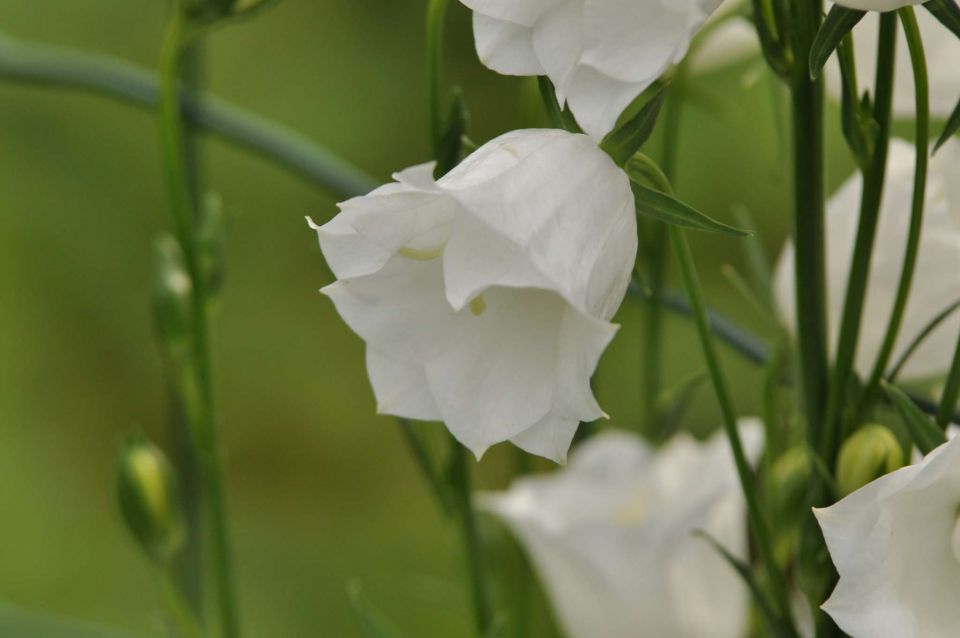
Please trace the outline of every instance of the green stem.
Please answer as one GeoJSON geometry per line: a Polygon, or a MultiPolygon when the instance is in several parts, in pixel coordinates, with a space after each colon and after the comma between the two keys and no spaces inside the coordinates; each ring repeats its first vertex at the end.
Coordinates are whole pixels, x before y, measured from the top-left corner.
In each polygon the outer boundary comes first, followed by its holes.
{"type": "Polygon", "coordinates": [[[212,372],[207,311],[206,285],[200,266],[196,234],[196,216],[187,177],[184,152],[184,132],[179,95],[179,81],[180,63],[188,25],[178,5],[177,10],[167,29],[160,57],[159,72],[160,99],[159,104],[161,144],[165,174],[168,186],[176,236],[181,246],[192,285],[192,319],[191,334],[197,383],[197,408],[192,428],[208,504],[212,564],[221,628],[224,638],[238,638],[240,631],[235,599],[220,451],[214,411],[212,372]]]}
{"type": "Polygon", "coordinates": [[[898,337],[912,285],[917,259],[923,221],[929,156],[929,90],[927,68],[923,44],[913,8],[904,6],[899,12],[911,57],[914,78],[916,102],[915,141],[915,166],[911,216],[902,270],[892,312],[881,348],[861,398],[857,414],[862,416],[864,411],[872,402],[888,364],[898,337]]]}
{"type": "Polygon", "coordinates": [[[776,562],[769,529],[759,508],[754,474],[746,455],[739,434],[736,415],[726,380],[716,353],[699,280],[686,237],[681,229],[671,226],[668,230],[672,249],[677,258],[690,300],[704,355],[722,413],[724,427],[731,446],[742,490],[746,500],[748,517],[761,561],[766,569],[778,614],[789,629],[789,635],[795,635],[792,625],[786,584],[776,562]]]}
{"type": "Polygon", "coordinates": [[[940,402],[936,422],[944,430],[950,422],[956,408],[958,397],[960,394],[960,338],[958,338],[954,356],[946,384],[940,402]]]}
{"type": "Polygon", "coordinates": [[[874,119],[879,127],[872,157],[864,173],[859,222],[840,326],[836,358],[830,384],[829,399],[825,421],[826,426],[816,448],[828,467],[832,467],[847,425],[839,422],[845,404],[857,348],[875,238],[885,182],[891,122],[897,19],[896,12],[882,13],[878,43],[878,59],[875,92],[874,119]]]}
{"type": "Polygon", "coordinates": [[[822,81],[810,79],[808,60],[811,47],[822,18],[822,0],[799,0],[795,5],[796,17],[792,83],[794,195],[795,287],[797,314],[797,334],[802,402],[811,441],[818,439],[826,392],[827,367],[825,245],[824,216],[825,187],[824,182],[824,97],[822,81]]]}
{"type": "Polygon", "coordinates": [[[488,636],[493,620],[488,577],[473,499],[469,455],[465,447],[451,437],[452,458],[452,482],[455,490],[467,558],[467,563],[471,584],[474,617],[478,636],[482,638],[488,636]]]}
{"type": "MultiPolygon", "coordinates": [[[[317,185],[343,198],[366,194],[378,184],[375,180],[359,169],[290,128],[207,93],[185,94],[181,96],[184,118],[207,131],[214,132],[227,141],[270,159],[308,178],[317,185]]],[[[0,79],[32,85],[58,87],[94,93],[148,109],[154,109],[158,106],[160,89],[154,73],[113,57],[70,48],[20,41],[0,32],[0,79]]]]}
{"type": "Polygon", "coordinates": [[[435,156],[444,134],[444,129],[442,111],[442,67],[444,26],[449,0],[430,0],[427,12],[426,24],[427,76],[429,131],[429,140],[435,156]]]}
{"type": "Polygon", "coordinates": [[[170,571],[164,570],[161,575],[161,586],[167,609],[171,616],[181,638],[204,638],[204,633],[198,621],[178,584],[176,579],[170,571]]]}

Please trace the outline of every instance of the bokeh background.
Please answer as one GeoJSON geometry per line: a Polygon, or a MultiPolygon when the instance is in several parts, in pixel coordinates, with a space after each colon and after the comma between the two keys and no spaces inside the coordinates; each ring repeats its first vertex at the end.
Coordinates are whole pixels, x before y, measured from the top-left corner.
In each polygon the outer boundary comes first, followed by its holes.
{"type": "MultiPolygon", "coordinates": [[[[170,225],[152,114],[101,97],[14,84],[0,78],[0,602],[46,610],[152,635],[161,601],[155,574],[125,532],[113,501],[113,457],[118,439],[136,423],[163,442],[167,419],[166,395],[149,312],[149,283],[153,240],[170,225]]],[[[391,419],[376,416],[363,365],[363,347],[316,290],[332,279],[303,216],[325,221],[335,213],[335,197],[271,163],[212,138],[203,138],[202,169],[205,188],[221,195],[229,217],[227,282],[215,321],[217,388],[242,609],[249,636],[359,636],[346,602],[345,585],[355,578],[375,605],[409,636],[469,636],[470,616],[457,529],[438,512],[391,419]]],[[[214,93],[284,123],[385,181],[393,170],[427,160],[422,0],[286,0],[259,18],[217,31],[205,43],[206,86],[214,93]]],[[[748,207],[772,261],[788,230],[787,121],[783,94],[755,59],[694,79],[694,94],[684,109],[677,184],[681,196],[708,213],[733,223],[731,209],[739,204],[748,207]]],[[[0,30],[15,37],[108,53],[150,68],[155,62],[168,7],[162,0],[0,0],[0,30]]],[[[462,86],[473,117],[472,137],[480,142],[512,128],[545,125],[533,82],[495,75],[478,64],[473,51],[468,12],[457,4],[450,14],[446,78],[462,86]]],[[[639,376],[641,307],[630,299],[619,314],[623,328],[604,358],[595,385],[612,427],[637,428],[640,421],[639,376]]],[[[701,235],[693,243],[711,303],[762,334],[764,322],[719,274],[721,263],[743,268],[743,247],[734,239],[701,235]]],[[[684,318],[669,318],[665,345],[668,386],[704,368],[692,328],[684,318]]],[[[758,410],[760,371],[723,350],[741,414],[758,410]]],[[[512,449],[500,445],[480,463],[478,481],[486,490],[505,487],[515,459],[512,449]]],[[[705,433],[720,423],[712,394],[707,388],[696,394],[688,424],[705,433]]],[[[852,171],[831,110],[829,180],[836,185],[852,171]]]]}

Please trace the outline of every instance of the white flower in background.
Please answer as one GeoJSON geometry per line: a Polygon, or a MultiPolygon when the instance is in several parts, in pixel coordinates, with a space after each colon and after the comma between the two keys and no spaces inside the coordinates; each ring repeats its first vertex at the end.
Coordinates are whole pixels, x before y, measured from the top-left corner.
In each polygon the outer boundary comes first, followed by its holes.
{"type": "Polygon", "coordinates": [[[892,11],[907,6],[921,4],[926,0],[838,0],[837,4],[851,9],[855,9],[865,11],[885,12],[892,11]]]}
{"type": "Polygon", "coordinates": [[[638,95],[685,55],[693,35],[720,5],[722,0],[461,0],[473,13],[476,48],[481,61],[492,70],[509,75],[548,75],[555,86],[559,102],[568,104],[583,130],[598,140],[611,130],[622,112],[638,95]]]}
{"type": "Polygon", "coordinates": [[[624,298],[637,252],[634,201],[627,176],[588,137],[551,129],[510,132],[484,145],[446,176],[434,182],[431,165],[417,166],[395,175],[396,182],[340,205],[340,214],[317,230],[322,250],[338,281],[323,289],[349,326],[367,343],[367,369],[381,413],[423,420],[443,420],[457,439],[479,456],[494,443],[509,440],[531,453],[562,461],[579,423],[604,416],[588,384],[601,355],[618,328],[609,322],[624,298]]]}
{"type": "MultiPolygon", "coordinates": [[[[738,557],[746,557],[748,544],[744,503],[732,454],[723,432],[702,443],[682,433],[657,452],[636,435],[624,432],[605,432],[594,436],[576,449],[568,467],[552,474],[518,479],[506,493],[483,495],[482,506],[507,522],[528,552],[562,627],[570,638],[634,638],[641,635],[662,638],[740,638],[746,631],[748,596],[740,578],[711,545],[692,532],[705,530],[738,557]]],[[[757,419],[744,419],[740,428],[748,454],[756,457],[762,444],[762,429],[757,419]]]]}
{"type": "MultiPolygon", "coordinates": [[[[895,361],[932,318],[960,297],[960,142],[950,141],[930,160],[925,215],[913,286],[891,362],[895,361]]],[[[887,176],[871,267],[855,370],[864,377],[870,373],[883,340],[899,282],[910,218],[915,154],[913,144],[894,138],[890,147],[887,176]]],[[[842,186],[827,206],[826,231],[828,318],[832,348],[837,339],[858,222],[862,182],[858,172],[842,186]]],[[[939,326],[916,351],[901,372],[901,378],[918,379],[946,373],[950,366],[960,325],[960,316],[954,315],[939,326]]],[[[782,317],[790,330],[796,329],[793,243],[788,242],[780,257],[775,276],[775,293],[782,317]]]]}
{"type": "Polygon", "coordinates": [[[846,633],[858,638],[951,638],[957,636],[960,624],[960,525],[960,439],[954,438],[929,454],[921,461],[875,480],[832,506],[815,511],[833,561],[840,575],[839,583],[823,608],[846,633]]]}
{"type": "MultiPolygon", "coordinates": [[[[934,117],[945,118],[951,114],[960,96],[960,74],[955,61],[960,60],[960,40],[926,10],[917,10],[916,15],[923,41],[928,66],[930,99],[930,112],[934,117]]],[[[872,13],[865,16],[854,30],[854,44],[860,93],[872,89],[876,70],[877,40],[879,25],[879,15],[872,13]]],[[[913,74],[909,51],[902,29],[898,29],[894,80],[893,111],[898,117],[911,118],[915,115],[915,95],[913,74]]],[[[833,97],[839,100],[841,84],[838,64],[835,59],[826,65],[827,88],[833,97]]]]}

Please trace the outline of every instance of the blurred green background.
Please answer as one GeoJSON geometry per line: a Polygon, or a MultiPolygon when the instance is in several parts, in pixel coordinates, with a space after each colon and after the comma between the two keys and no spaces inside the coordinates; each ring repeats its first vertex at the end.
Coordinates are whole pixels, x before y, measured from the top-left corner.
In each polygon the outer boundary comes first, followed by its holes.
{"type": "MultiPolygon", "coordinates": [[[[135,423],[164,441],[166,408],[161,361],[155,348],[149,310],[151,247],[157,233],[170,225],[157,151],[155,122],[150,114],[97,96],[0,83],[0,600],[123,627],[148,635],[156,628],[159,591],[151,568],[126,534],[113,502],[113,456],[118,439],[135,423]]],[[[345,584],[357,577],[368,595],[409,636],[468,636],[470,616],[456,529],[438,513],[391,419],[377,416],[365,375],[362,345],[316,290],[332,279],[303,216],[325,221],[336,212],[335,197],[268,162],[210,138],[202,144],[205,187],[222,195],[229,216],[228,281],[215,323],[217,385],[243,617],[250,636],[359,636],[346,605],[345,584]]],[[[385,181],[392,171],[427,159],[422,0],[287,0],[255,20],[220,30],[206,41],[207,85],[212,92],[291,126],[385,181]]],[[[789,190],[784,102],[777,86],[752,60],[695,80],[695,100],[684,112],[677,187],[682,198],[728,222],[734,205],[747,205],[772,259],[787,233],[789,190]]],[[[0,0],[0,29],[14,36],[112,54],[148,67],[154,64],[167,11],[162,0],[0,0]]],[[[458,5],[451,10],[446,78],[463,86],[473,117],[472,138],[481,142],[511,128],[545,125],[533,82],[499,76],[479,66],[473,51],[468,12],[458,5]]],[[[638,369],[640,307],[631,299],[619,314],[623,329],[603,360],[595,387],[614,427],[635,428],[640,419],[638,369]]],[[[720,263],[744,263],[736,240],[699,235],[694,242],[712,304],[756,329],[764,325],[719,274],[720,263]]],[[[684,319],[669,319],[665,362],[669,384],[703,368],[693,330],[684,319]]],[[[741,414],[757,411],[760,372],[724,351],[741,414]]],[[[477,470],[483,488],[504,487],[514,457],[507,445],[491,451],[477,470]]],[[[719,424],[710,390],[700,391],[689,422],[701,432],[719,424]]],[[[831,185],[843,180],[851,169],[831,116],[831,185]]]]}

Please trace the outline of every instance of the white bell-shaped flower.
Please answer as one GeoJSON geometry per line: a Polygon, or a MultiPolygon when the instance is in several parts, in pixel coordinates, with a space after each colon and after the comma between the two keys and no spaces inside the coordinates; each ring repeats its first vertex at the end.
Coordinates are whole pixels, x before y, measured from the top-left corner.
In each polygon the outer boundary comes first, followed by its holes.
{"type": "Polygon", "coordinates": [[[525,130],[508,133],[484,145],[446,176],[434,182],[431,165],[417,166],[395,175],[396,182],[341,204],[339,215],[317,230],[321,248],[338,281],[323,289],[346,322],[367,343],[367,368],[381,413],[416,419],[444,421],[455,437],[479,456],[494,443],[509,440],[529,452],[562,461],[579,423],[604,416],[588,385],[600,356],[618,328],[609,322],[624,298],[638,250],[634,201],[627,176],[588,137],[555,130],[525,130]]]}
{"type": "MultiPolygon", "coordinates": [[[[924,221],[913,285],[891,361],[895,361],[935,316],[960,297],[960,142],[950,140],[930,161],[924,221]]],[[[887,174],[864,309],[855,369],[862,376],[869,375],[883,341],[899,283],[910,219],[915,157],[914,145],[894,138],[889,151],[887,174]]],[[[856,235],[863,178],[858,172],[844,184],[828,203],[826,217],[827,292],[829,332],[832,348],[836,345],[856,235]]],[[[919,379],[945,374],[951,363],[960,324],[960,316],[954,315],[935,330],[912,356],[901,372],[901,378],[919,379]]],[[[775,293],[782,317],[789,329],[794,330],[796,311],[793,244],[788,242],[780,257],[775,276],[775,293]]]]}
{"type": "MultiPolygon", "coordinates": [[[[946,118],[951,114],[960,98],[960,75],[957,71],[956,61],[960,59],[960,40],[926,10],[917,10],[916,17],[923,41],[929,77],[929,98],[931,116],[938,118],[946,118]]],[[[860,94],[867,90],[872,92],[876,68],[879,13],[868,13],[854,29],[854,45],[860,94]]],[[[899,29],[896,50],[893,101],[893,112],[900,118],[913,118],[916,112],[914,79],[909,50],[902,29],[899,29]]],[[[828,91],[835,99],[839,99],[841,88],[839,67],[834,58],[825,68],[828,91]]]]}
{"type": "Polygon", "coordinates": [[[546,75],[553,81],[560,104],[568,104],[584,131],[597,139],[610,132],[624,109],[665,71],[685,55],[693,35],[722,2],[716,0],[461,0],[473,13],[476,48],[481,61],[492,70],[509,75],[546,75]]]}
{"type": "Polygon", "coordinates": [[[836,4],[847,8],[865,11],[884,12],[893,11],[906,6],[921,4],[926,0],[837,0],[836,4]]]}
{"type": "Polygon", "coordinates": [[[832,506],[815,511],[831,556],[840,576],[838,585],[823,608],[844,631],[853,637],[876,638],[951,638],[957,635],[960,624],[960,607],[956,603],[960,587],[960,440],[954,437],[917,463],[877,479],[832,506]]]}
{"type": "MultiPolygon", "coordinates": [[[[745,507],[730,446],[722,432],[701,443],[682,433],[660,450],[652,449],[635,433],[601,432],[575,449],[568,467],[548,475],[519,478],[505,493],[482,495],[481,505],[505,521],[527,550],[561,626],[569,638],[634,638],[638,636],[689,638],[740,638],[746,632],[748,596],[741,579],[712,546],[693,532],[705,531],[738,557],[747,557],[748,547],[745,507]]],[[[762,446],[762,428],[756,419],[741,420],[741,432],[747,452],[754,458],[762,446]]]]}

